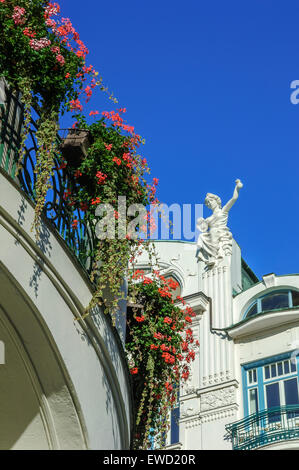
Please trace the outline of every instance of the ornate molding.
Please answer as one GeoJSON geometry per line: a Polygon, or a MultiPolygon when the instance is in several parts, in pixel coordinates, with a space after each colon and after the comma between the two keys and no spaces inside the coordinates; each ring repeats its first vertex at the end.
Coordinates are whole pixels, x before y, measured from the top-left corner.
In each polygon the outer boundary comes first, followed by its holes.
{"type": "Polygon", "coordinates": [[[227,370],[227,371],[220,372],[219,374],[210,375],[208,376],[204,376],[202,379],[202,383],[203,387],[207,387],[212,385],[216,385],[219,383],[227,382],[227,381],[231,380],[231,372],[227,370]]]}
{"type": "Polygon", "coordinates": [[[234,385],[231,386],[203,393],[200,396],[201,407],[201,411],[205,411],[212,410],[234,404],[236,401],[236,390],[234,385]]]}
{"type": "Polygon", "coordinates": [[[201,423],[201,417],[197,416],[199,417],[192,418],[185,422],[184,421],[185,426],[185,429],[196,428],[194,427],[199,427],[201,423]]]}
{"type": "Polygon", "coordinates": [[[235,405],[234,406],[227,408],[223,410],[218,410],[211,412],[205,413],[200,415],[201,423],[205,423],[222,419],[230,417],[234,417],[237,413],[238,407],[239,406],[235,405]]]}

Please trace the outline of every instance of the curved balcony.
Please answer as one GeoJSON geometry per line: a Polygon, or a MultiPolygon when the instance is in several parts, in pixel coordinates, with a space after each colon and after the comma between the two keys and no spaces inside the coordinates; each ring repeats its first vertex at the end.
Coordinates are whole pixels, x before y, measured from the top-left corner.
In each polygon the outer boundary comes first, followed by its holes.
{"type": "Polygon", "coordinates": [[[226,426],[226,429],[232,441],[233,450],[248,450],[255,449],[270,445],[279,441],[289,441],[299,439],[299,405],[288,405],[264,410],[233,423],[226,426]]]}
{"type": "MultiPolygon", "coordinates": [[[[9,176],[15,180],[31,201],[35,204],[35,187],[36,177],[34,171],[36,160],[37,143],[35,134],[37,129],[36,122],[39,117],[37,113],[32,118],[28,137],[26,143],[25,153],[21,165],[21,170],[15,177],[16,164],[18,160],[18,154],[20,143],[23,118],[23,109],[20,103],[18,95],[13,93],[0,82],[0,86],[3,95],[2,100],[0,92],[0,166],[9,176]]],[[[57,154],[54,171],[51,181],[52,188],[48,193],[44,211],[44,215],[50,223],[54,226],[70,249],[75,255],[84,269],[90,273],[92,266],[92,261],[90,253],[95,241],[94,233],[85,222],[84,215],[81,210],[74,211],[67,201],[65,196],[69,192],[76,191],[76,182],[71,178],[67,167],[63,168],[61,164],[61,157],[57,154]],[[76,228],[72,227],[72,222],[75,218],[79,221],[76,228]]],[[[59,135],[57,138],[60,142],[59,135]]]]}
{"type": "MultiPolygon", "coordinates": [[[[83,315],[93,293],[93,287],[87,275],[92,266],[90,250],[94,241],[92,230],[84,219],[84,213],[74,212],[64,196],[66,191],[72,191],[76,184],[70,176],[67,169],[61,166],[61,157],[57,154],[54,172],[42,219],[40,239],[36,241],[31,229],[34,217],[35,193],[35,177],[34,168],[37,147],[35,135],[37,114],[32,121],[21,169],[16,178],[15,171],[20,143],[23,118],[22,108],[17,95],[11,93],[0,78],[0,335],[0,345],[5,346],[5,363],[0,359],[0,382],[6,385],[0,389],[0,449],[33,449],[75,450],[84,449],[129,449],[134,422],[132,389],[131,379],[120,336],[121,328],[114,328],[108,316],[98,307],[88,316],[83,315]],[[74,216],[78,221],[78,227],[71,227],[74,216]]],[[[126,305],[118,316],[125,321],[126,305]]]]}

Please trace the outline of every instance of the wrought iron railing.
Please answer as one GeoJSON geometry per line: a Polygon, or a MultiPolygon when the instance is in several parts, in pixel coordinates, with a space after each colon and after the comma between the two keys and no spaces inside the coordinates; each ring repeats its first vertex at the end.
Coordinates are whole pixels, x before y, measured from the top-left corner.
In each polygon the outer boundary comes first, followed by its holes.
{"type": "MultiPolygon", "coordinates": [[[[54,174],[51,178],[52,189],[49,190],[44,209],[44,215],[47,219],[56,229],[87,272],[91,272],[93,261],[91,252],[95,242],[93,231],[84,218],[84,213],[80,210],[75,210],[69,205],[65,196],[68,191],[75,192],[77,183],[71,176],[67,168],[63,168],[58,151],[55,160],[54,174]],[[76,227],[71,225],[75,218],[78,222],[76,227]]],[[[36,121],[39,117],[37,113],[33,112],[29,134],[26,143],[25,155],[21,163],[21,169],[16,177],[15,173],[16,165],[18,160],[23,119],[23,109],[18,95],[5,88],[5,103],[0,104],[0,166],[16,181],[31,200],[35,203],[35,191],[36,175],[34,171],[37,148],[36,135],[37,126],[36,121]]],[[[57,135],[58,144],[60,139],[57,135]]],[[[5,85],[0,83],[3,88],[5,85]]]]}
{"type": "Polygon", "coordinates": [[[226,429],[232,441],[233,450],[246,450],[258,448],[279,441],[284,441],[288,440],[299,439],[299,405],[290,405],[267,409],[251,415],[239,421],[227,425],[226,429]]]}

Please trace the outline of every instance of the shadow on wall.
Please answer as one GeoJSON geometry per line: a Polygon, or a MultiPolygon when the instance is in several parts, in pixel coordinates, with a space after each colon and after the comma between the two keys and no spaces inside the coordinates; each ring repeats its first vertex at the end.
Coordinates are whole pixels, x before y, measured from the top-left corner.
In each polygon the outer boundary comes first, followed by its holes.
{"type": "Polygon", "coordinates": [[[0,261],[0,338],[5,344],[5,364],[0,366],[0,449],[49,449],[53,448],[72,449],[82,449],[86,447],[77,413],[58,359],[50,344],[45,327],[30,304],[15,283],[0,261]]]}

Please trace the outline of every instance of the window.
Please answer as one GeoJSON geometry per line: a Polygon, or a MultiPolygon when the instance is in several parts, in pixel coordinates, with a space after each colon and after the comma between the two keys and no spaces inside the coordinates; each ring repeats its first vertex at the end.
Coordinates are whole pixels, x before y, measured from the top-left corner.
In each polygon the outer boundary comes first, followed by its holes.
{"type": "Polygon", "coordinates": [[[174,444],[179,442],[179,417],[180,415],[179,410],[180,412],[179,407],[175,408],[171,411],[171,434],[170,438],[171,444],[174,444]]]}
{"type": "MultiPolygon", "coordinates": [[[[267,409],[291,405],[299,405],[298,382],[299,370],[298,363],[299,357],[295,358],[289,352],[273,358],[265,359],[261,361],[243,366],[244,407],[245,415],[249,415],[267,409]]],[[[269,423],[274,423],[281,420],[280,412],[274,411],[269,417],[269,423]]],[[[290,418],[299,415],[299,412],[287,411],[287,417],[290,418]]]]}
{"type": "Polygon", "coordinates": [[[249,318],[261,313],[265,312],[291,308],[295,307],[299,307],[299,291],[291,290],[286,290],[284,291],[275,291],[267,294],[257,299],[250,305],[245,314],[245,318],[249,318]]]}
{"type": "Polygon", "coordinates": [[[255,388],[250,390],[249,391],[249,414],[257,413],[258,411],[258,393],[257,388],[255,388]]]}
{"type": "Polygon", "coordinates": [[[178,390],[177,396],[177,400],[175,408],[171,410],[171,420],[170,425],[171,423],[170,432],[170,444],[175,444],[179,442],[179,425],[180,413],[179,396],[179,392],[178,390]]]}
{"type": "Polygon", "coordinates": [[[284,308],[288,308],[289,306],[289,299],[288,292],[283,292],[285,293],[273,293],[269,295],[268,295],[261,299],[261,303],[262,311],[274,310],[277,309],[284,308]]]}

